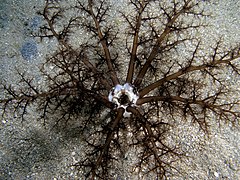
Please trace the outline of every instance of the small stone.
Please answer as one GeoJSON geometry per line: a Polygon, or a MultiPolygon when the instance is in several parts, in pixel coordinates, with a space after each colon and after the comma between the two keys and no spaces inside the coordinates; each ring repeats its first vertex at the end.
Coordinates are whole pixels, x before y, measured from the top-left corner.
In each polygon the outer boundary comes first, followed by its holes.
{"type": "Polygon", "coordinates": [[[220,175],[216,172],[214,172],[214,176],[218,178],[219,176],[220,175]]]}

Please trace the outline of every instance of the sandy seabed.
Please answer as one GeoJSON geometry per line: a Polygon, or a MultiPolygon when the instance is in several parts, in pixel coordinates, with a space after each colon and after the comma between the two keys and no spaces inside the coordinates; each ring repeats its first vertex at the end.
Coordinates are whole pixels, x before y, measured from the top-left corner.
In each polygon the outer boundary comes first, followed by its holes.
{"type": "MultiPolygon", "coordinates": [[[[19,121],[17,117],[6,117],[1,119],[0,130],[0,179],[78,179],[76,172],[70,166],[71,163],[75,162],[82,148],[79,138],[74,135],[74,127],[65,130],[65,132],[53,131],[48,126],[43,127],[41,122],[36,121],[38,115],[33,111],[28,116],[25,122],[19,121]]],[[[47,52],[53,51],[56,42],[52,41],[39,42],[30,35],[30,32],[35,31],[39,28],[42,20],[40,16],[35,13],[44,6],[44,1],[32,0],[2,0],[0,6],[0,78],[13,84],[17,82],[17,77],[14,72],[15,67],[25,70],[41,84],[41,76],[37,69],[38,65],[43,62],[47,52]]],[[[188,154],[191,158],[183,162],[178,162],[177,167],[185,173],[180,177],[171,177],[168,179],[240,179],[240,134],[239,127],[233,127],[230,125],[219,127],[214,122],[209,140],[204,136],[197,127],[192,127],[190,123],[187,123],[177,129],[179,141],[183,142],[185,150],[189,152],[188,154]]],[[[236,0],[220,0],[205,9],[213,13],[213,18],[208,20],[211,27],[205,29],[202,33],[205,37],[205,43],[217,37],[223,36],[227,43],[231,43],[240,42],[240,1],[236,0]]],[[[240,91],[240,80],[233,82],[236,87],[240,91]]],[[[124,1],[120,1],[117,5],[119,6],[124,1]]],[[[240,98],[238,93],[235,98],[240,98]]]]}

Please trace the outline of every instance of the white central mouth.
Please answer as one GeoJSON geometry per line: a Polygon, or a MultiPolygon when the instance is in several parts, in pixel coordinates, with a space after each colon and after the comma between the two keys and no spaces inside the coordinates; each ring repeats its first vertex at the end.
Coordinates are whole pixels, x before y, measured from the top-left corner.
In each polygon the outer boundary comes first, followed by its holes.
{"type": "Polygon", "coordinates": [[[135,87],[129,84],[130,83],[125,83],[123,86],[118,84],[111,90],[108,96],[109,101],[112,102],[117,105],[117,108],[119,108],[121,107],[125,109],[125,111],[123,115],[125,117],[130,117],[131,113],[126,111],[126,109],[128,106],[132,106],[132,107],[136,106],[136,103],[139,97],[135,87]]]}

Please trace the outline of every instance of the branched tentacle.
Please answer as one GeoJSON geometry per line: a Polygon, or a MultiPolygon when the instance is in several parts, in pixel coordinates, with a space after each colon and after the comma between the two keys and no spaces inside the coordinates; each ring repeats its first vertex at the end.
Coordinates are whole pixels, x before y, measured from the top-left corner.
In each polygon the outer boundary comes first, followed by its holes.
{"type": "Polygon", "coordinates": [[[91,179],[95,179],[94,178],[96,174],[95,173],[96,169],[98,169],[98,168],[102,162],[103,159],[106,155],[109,150],[110,143],[112,142],[114,134],[115,134],[116,129],[119,124],[119,123],[123,116],[124,110],[123,108],[119,108],[117,111],[117,114],[115,119],[111,125],[110,129],[108,133],[104,144],[101,150],[100,154],[95,163],[93,168],[91,169],[92,175],[91,179]]]}
{"type": "Polygon", "coordinates": [[[129,63],[127,76],[126,78],[126,82],[128,83],[132,83],[133,76],[135,63],[137,54],[137,50],[139,43],[139,33],[142,21],[142,15],[144,10],[148,4],[150,2],[139,2],[139,8],[137,4],[134,4],[138,10],[138,12],[136,20],[136,27],[133,27],[133,26],[129,19],[128,21],[127,15],[126,17],[123,13],[123,17],[125,18],[132,28],[132,29],[134,32],[133,44],[132,46],[131,55],[129,63]]]}
{"type": "Polygon", "coordinates": [[[153,96],[145,97],[138,99],[137,104],[140,105],[153,102],[159,102],[180,103],[180,104],[179,108],[183,110],[183,112],[185,115],[188,113],[192,116],[193,120],[199,123],[200,127],[204,130],[206,130],[208,126],[207,120],[205,115],[202,117],[198,115],[200,115],[208,110],[212,112],[217,116],[219,120],[223,120],[227,122],[231,122],[234,124],[240,116],[240,112],[233,110],[233,107],[239,106],[240,102],[238,101],[230,103],[228,103],[218,104],[217,99],[219,99],[221,95],[226,93],[220,91],[220,92],[206,98],[202,99],[196,99],[196,97],[193,97],[192,99],[180,97],[181,96],[153,96]],[[195,105],[197,105],[200,109],[196,111],[197,110],[193,110],[196,109],[195,105]]]}
{"type": "MultiPolygon", "coordinates": [[[[239,57],[240,59],[240,54],[239,47],[237,47],[231,51],[226,52],[224,55],[219,58],[212,59],[210,62],[200,65],[196,66],[190,64],[190,67],[189,65],[183,68],[182,68],[177,72],[167,76],[151,84],[139,91],[139,96],[142,97],[158,87],[159,87],[164,83],[171,80],[178,78],[181,76],[190,72],[197,71],[204,71],[209,69],[213,69],[220,66],[221,65],[226,65],[232,64],[233,61],[238,59],[239,57]]],[[[239,73],[238,70],[235,72],[239,73]]],[[[235,68],[232,69],[236,69],[236,66],[235,68]]],[[[192,58],[191,62],[193,60],[192,58]]],[[[194,56],[193,57],[194,59],[194,56]]]]}
{"type": "Polygon", "coordinates": [[[175,12],[175,14],[171,17],[169,17],[168,21],[164,30],[161,34],[157,39],[155,44],[148,57],[147,58],[145,63],[138,74],[134,82],[135,87],[139,87],[148,69],[152,62],[155,58],[161,51],[161,47],[162,43],[166,37],[167,36],[171,33],[173,24],[175,23],[179,16],[183,14],[187,11],[191,9],[194,6],[190,4],[191,0],[187,0],[189,1],[185,1],[185,3],[179,11],[175,12]]]}
{"type": "MultiPolygon", "coordinates": [[[[159,123],[159,124],[152,123],[143,116],[136,108],[132,107],[128,107],[127,110],[128,111],[135,115],[137,118],[138,123],[140,123],[142,128],[143,128],[143,131],[145,138],[141,143],[143,147],[145,147],[147,152],[142,153],[141,156],[139,164],[143,164],[145,161],[149,161],[153,160],[154,164],[153,168],[149,165],[148,170],[149,168],[148,173],[152,171],[156,173],[158,178],[162,179],[167,178],[167,167],[171,167],[170,163],[163,159],[164,156],[169,154],[173,154],[176,156],[182,156],[177,151],[177,147],[171,148],[166,144],[165,145],[163,136],[165,132],[164,128],[167,124],[163,123],[159,123]]],[[[141,165],[138,166],[141,168],[141,165]]]]}
{"type": "Polygon", "coordinates": [[[207,1],[187,0],[162,1],[158,0],[130,0],[127,7],[130,11],[112,13],[109,0],[77,0],[76,4],[66,4],[56,0],[46,0],[44,10],[38,14],[43,16],[45,22],[34,37],[45,38],[54,38],[58,41],[56,50],[50,54],[40,68],[43,77],[40,81],[24,72],[15,70],[20,80],[16,86],[5,81],[1,83],[1,95],[0,100],[2,115],[17,114],[23,120],[27,119],[28,110],[34,105],[45,125],[53,127],[65,132],[65,128],[73,124],[77,126],[79,131],[73,135],[79,135],[83,150],[79,155],[79,159],[73,165],[79,170],[80,178],[101,179],[118,179],[120,170],[125,173],[127,169],[119,169],[128,163],[127,172],[136,179],[136,172],[139,179],[167,179],[171,173],[179,171],[171,164],[185,155],[183,151],[172,134],[169,135],[176,126],[189,119],[197,123],[202,130],[207,133],[212,120],[216,119],[219,123],[228,122],[234,124],[239,122],[240,114],[239,110],[240,102],[238,98],[234,99],[232,95],[235,91],[234,80],[240,76],[239,62],[240,56],[239,44],[232,47],[225,47],[224,39],[221,38],[205,47],[204,40],[198,30],[205,27],[203,7],[198,5],[207,1]],[[129,59],[127,68],[125,72],[126,57],[129,59]],[[80,41],[76,41],[76,37],[80,37],[80,41]],[[39,82],[44,82],[41,88],[39,82]],[[120,17],[113,20],[115,15],[120,17]],[[225,75],[230,78],[225,79],[225,75]],[[131,158],[136,158],[131,162],[131,158]]]}
{"type": "MultiPolygon", "coordinates": [[[[108,43],[106,37],[104,37],[104,35],[101,29],[100,23],[102,19],[103,15],[104,17],[108,9],[102,12],[100,12],[101,8],[98,8],[99,10],[96,16],[93,10],[93,2],[94,1],[90,0],[88,2],[88,9],[84,8],[80,1],[79,4],[83,10],[89,14],[92,18],[94,22],[95,26],[95,32],[97,35],[99,39],[103,49],[105,55],[106,61],[110,75],[111,78],[114,85],[115,85],[119,84],[119,80],[113,66],[112,62],[112,58],[108,47],[108,43]]],[[[100,4],[103,6],[104,2],[103,0],[100,4]]]]}

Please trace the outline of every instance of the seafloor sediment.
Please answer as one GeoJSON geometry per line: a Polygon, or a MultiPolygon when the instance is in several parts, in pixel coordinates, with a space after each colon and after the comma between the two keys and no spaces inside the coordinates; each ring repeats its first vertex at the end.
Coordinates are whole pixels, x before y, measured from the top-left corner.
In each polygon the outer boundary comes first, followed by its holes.
{"type": "MultiPolygon", "coordinates": [[[[80,139],[75,133],[77,126],[68,127],[63,131],[51,130],[51,123],[43,127],[41,122],[37,120],[37,114],[33,108],[23,123],[16,117],[5,117],[1,119],[0,126],[0,179],[78,179],[77,172],[69,166],[77,160],[83,148],[80,139]]],[[[32,37],[31,33],[38,30],[41,24],[42,18],[35,13],[43,7],[44,1],[32,0],[24,0],[20,1],[10,0],[2,0],[0,6],[0,78],[5,81],[13,83],[17,83],[17,77],[14,72],[16,67],[27,71],[28,74],[35,78],[39,85],[42,85],[42,79],[37,67],[44,61],[44,57],[55,48],[56,42],[53,40],[45,40],[41,42],[32,37]]],[[[240,134],[239,127],[233,127],[230,125],[224,125],[219,128],[217,123],[213,123],[211,133],[208,140],[198,128],[191,126],[191,122],[188,122],[175,129],[172,133],[178,142],[182,142],[183,147],[191,158],[185,161],[177,162],[176,166],[179,170],[184,172],[182,177],[169,177],[169,179],[240,179],[240,134]]],[[[227,44],[240,42],[240,1],[236,0],[219,0],[206,7],[206,11],[211,12],[213,17],[206,19],[211,26],[202,30],[199,34],[204,37],[206,43],[217,37],[223,36],[227,44]]],[[[118,6],[124,7],[124,1],[119,1],[111,0],[118,6]]],[[[240,81],[238,80],[232,84],[240,91],[240,81]]],[[[124,177],[119,176],[119,179],[131,177],[131,174],[125,174],[124,177]]],[[[235,98],[240,98],[238,93],[235,98]]],[[[230,80],[226,73],[226,79],[230,80]]],[[[80,42],[83,37],[79,37],[80,42]]]]}

